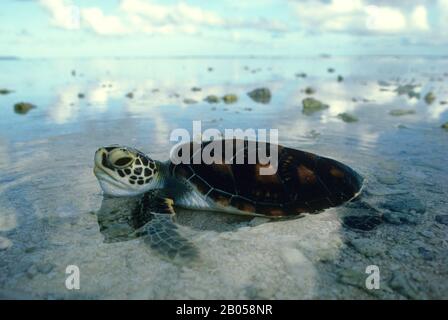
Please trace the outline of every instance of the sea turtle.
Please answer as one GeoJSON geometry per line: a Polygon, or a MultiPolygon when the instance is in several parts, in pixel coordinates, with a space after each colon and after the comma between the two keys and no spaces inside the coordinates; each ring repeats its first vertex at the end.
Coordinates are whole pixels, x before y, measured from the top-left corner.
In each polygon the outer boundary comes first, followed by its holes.
{"type": "Polygon", "coordinates": [[[193,142],[178,146],[171,154],[170,160],[163,162],[155,160],[138,150],[130,147],[115,145],[100,148],[96,151],[94,159],[94,172],[104,193],[108,195],[121,197],[142,196],[134,210],[134,216],[139,220],[147,239],[152,246],[170,252],[173,256],[191,247],[186,239],[180,237],[173,221],[175,206],[196,210],[219,211],[229,213],[276,218],[297,216],[307,213],[316,213],[327,208],[340,205],[355,198],[360,194],[364,179],[351,168],[335,160],[319,156],[315,154],[277,145],[261,142],[233,139],[225,139],[199,143],[193,142]],[[269,150],[277,150],[277,170],[272,174],[260,174],[262,168],[266,168],[270,165],[260,161],[260,150],[266,150],[269,158],[269,150]],[[227,154],[213,158],[222,160],[207,164],[203,159],[195,160],[195,154],[207,150],[230,150],[230,158],[227,154]],[[177,162],[184,152],[189,152],[186,158],[191,161],[177,162]]]}

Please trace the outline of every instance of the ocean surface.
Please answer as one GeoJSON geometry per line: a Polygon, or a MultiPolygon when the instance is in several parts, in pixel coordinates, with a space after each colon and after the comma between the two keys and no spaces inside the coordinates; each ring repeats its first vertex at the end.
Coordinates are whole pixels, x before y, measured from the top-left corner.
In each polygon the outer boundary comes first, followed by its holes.
{"type": "Polygon", "coordinates": [[[344,299],[413,299],[448,298],[448,131],[440,127],[448,120],[448,58],[438,57],[363,56],[334,57],[258,58],[64,59],[0,60],[0,89],[13,90],[0,96],[0,298],[81,299],[307,299],[311,298],[344,299]],[[202,120],[202,129],[278,129],[280,144],[339,160],[357,170],[366,180],[361,198],[356,202],[298,219],[272,222],[259,218],[247,218],[204,212],[178,211],[178,223],[201,255],[188,261],[167,259],[155,252],[139,237],[135,237],[126,222],[130,205],[121,199],[104,199],[93,172],[93,155],[98,147],[115,143],[136,147],[158,160],[166,160],[174,143],[169,139],[171,131],[181,127],[191,132],[194,120],[202,120]],[[68,265],[78,266],[80,274],[80,288],[71,290],[66,287],[68,265]],[[330,107],[311,113],[303,112],[302,100],[311,96],[330,107]],[[380,272],[379,289],[368,289],[366,267],[374,265],[380,272]],[[262,103],[253,100],[246,93],[257,88],[268,88],[272,94],[270,101],[262,103]],[[203,99],[209,95],[221,97],[227,94],[238,95],[237,103],[209,103],[203,99]],[[17,102],[30,102],[36,107],[28,110],[14,108],[17,102]]]}

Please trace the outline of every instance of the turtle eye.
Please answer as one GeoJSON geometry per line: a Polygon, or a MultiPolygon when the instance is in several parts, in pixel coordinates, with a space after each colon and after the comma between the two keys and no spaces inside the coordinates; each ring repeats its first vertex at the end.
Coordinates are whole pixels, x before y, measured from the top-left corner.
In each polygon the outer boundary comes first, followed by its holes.
{"type": "Polygon", "coordinates": [[[133,160],[132,158],[128,157],[122,157],[115,161],[114,166],[119,167],[125,167],[129,165],[133,160]]]}
{"type": "Polygon", "coordinates": [[[130,166],[133,162],[135,158],[134,157],[131,153],[126,150],[120,149],[114,149],[109,155],[109,162],[115,167],[120,169],[123,168],[130,166]]]}

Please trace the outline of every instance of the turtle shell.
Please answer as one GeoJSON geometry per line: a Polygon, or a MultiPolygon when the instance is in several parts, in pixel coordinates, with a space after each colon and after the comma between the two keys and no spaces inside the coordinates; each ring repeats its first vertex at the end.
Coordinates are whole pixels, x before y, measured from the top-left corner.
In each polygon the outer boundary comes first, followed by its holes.
{"type": "Polygon", "coordinates": [[[178,147],[174,152],[174,156],[182,157],[185,150],[189,150],[189,163],[179,163],[171,161],[170,171],[175,177],[187,179],[198,191],[214,201],[219,207],[236,209],[247,214],[254,214],[275,217],[298,215],[302,213],[314,213],[330,207],[337,206],[356,197],[360,192],[364,179],[356,172],[349,167],[337,161],[306,152],[268,143],[244,140],[229,139],[204,142],[201,144],[193,142],[178,147]],[[259,160],[259,149],[263,150],[269,158],[272,145],[277,146],[278,158],[277,171],[273,174],[260,174],[260,169],[270,166],[259,160]],[[203,152],[214,157],[214,162],[209,164],[197,156],[203,152]],[[218,150],[222,150],[216,158],[213,152],[218,150]]]}

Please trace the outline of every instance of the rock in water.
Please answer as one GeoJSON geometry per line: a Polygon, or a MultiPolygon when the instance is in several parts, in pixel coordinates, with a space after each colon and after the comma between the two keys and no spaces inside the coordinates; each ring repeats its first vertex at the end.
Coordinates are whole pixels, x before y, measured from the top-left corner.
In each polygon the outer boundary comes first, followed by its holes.
{"type": "Polygon", "coordinates": [[[230,104],[235,103],[239,100],[238,99],[237,95],[233,94],[227,94],[223,96],[222,99],[225,102],[223,103],[230,104]]]}
{"type": "Polygon", "coordinates": [[[315,93],[315,89],[311,87],[308,87],[305,89],[305,93],[310,95],[315,93]]]}
{"type": "Polygon", "coordinates": [[[196,92],[198,92],[202,90],[200,87],[193,87],[192,86],[191,91],[196,92]]]}
{"type": "Polygon", "coordinates": [[[343,121],[348,123],[357,122],[358,120],[359,119],[355,116],[351,114],[347,113],[339,113],[337,117],[343,121]]]}
{"type": "Polygon", "coordinates": [[[126,94],[126,97],[130,99],[132,99],[134,96],[135,95],[131,92],[130,92],[126,94]]]}
{"type": "Polygon", "coordinates": [[[340,75],[337,76],[337,81],[340,82],[341,82],[345,79],[340,75]]]}
{"type": "Polygon", "coordinates": [[[398,116],[411,115],[416,113],[415,110],[397,109],[393,110],[392,110],[388,113],[392,116],[398,116]]]}
{"type": "Polygon", "coordinates": [[[425,96],[424,99],[425,101],[428,105],[433,103],[434,102],[436,98],[434,94],[432,92],[428,92],[425,96]]]}
{"type": "Polygon", "coordinates": [[[447,130],[448,132],[448,122],[446,122],[440,126],[442,127],[440,128],[447,130]]]}
{"type": "Polygon", "coordinates": [[[14,105],[14,111],[19,114],[24,114],[28,113],[31,109],[36,108],[36,106],[30,103],[23,102],[19,102],[14,105]]]}
{"type": "Polygon", "coordinates": [[[189,98],[186,98],[182,101],[186,104],[193,104],[197,103],[197,101],[193,99],[189,98]]]}
{"type": "Polygon", "coordinates": [[[0,89],[0,95],[4,95],[12,93],[14,91],[12,91],[8,89],[0,89]]]}
{"type": "Polygon", "coordinates": [[[325,104],[318,100],[313,98],[306,98],[302,101],[303,107],[303,108],[302,112],[306,115],[310,115],[316,112],[324,110],[329,108],[329,105],[325,104]]]}
{"type": "Polygon", "coordinates": [[[396,91],[398,95],[402,95],[406,94],[409,98],[413,98],[414,97],[418,99],[420,99],[420,93],[416,92],[415,90],[417,87],[417,85],[407,84],[408,85],[403,85],[399,86],[395,89],[395,93],[396,91]]]}
{"type": "Polygon", "coordinates": [[[209,103],[218,103],[219,101],[219,97],[215,95],[210,95],[208,96],[203,100],[209,103]]]}
{"type": "Polygon", "coordinates": [[[270,102],[271,98],[271,93],[269,89],[267,88],[257,88],[247,93],[250,98],[254,101],[258,103],[266,104],[270,102]]]}

